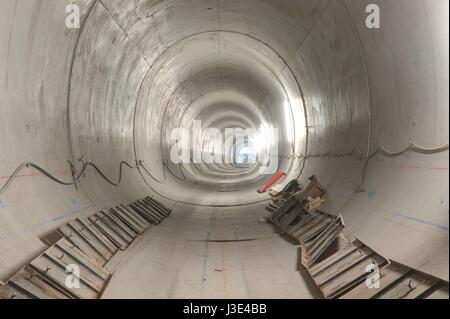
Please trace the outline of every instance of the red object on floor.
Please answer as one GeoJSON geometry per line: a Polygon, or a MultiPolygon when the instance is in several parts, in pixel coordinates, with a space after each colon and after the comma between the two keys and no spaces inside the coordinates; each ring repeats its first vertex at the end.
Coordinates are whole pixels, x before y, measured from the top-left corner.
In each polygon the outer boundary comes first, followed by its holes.
{"type": "Polygon", "coordinates": [[[259,189],[258,188],[258,193],[263,193],[274,184],[281,178],[287,175],[286,174],[286,173],[280,171],[273,175],[272,177],[264,186],[259,189]]]}

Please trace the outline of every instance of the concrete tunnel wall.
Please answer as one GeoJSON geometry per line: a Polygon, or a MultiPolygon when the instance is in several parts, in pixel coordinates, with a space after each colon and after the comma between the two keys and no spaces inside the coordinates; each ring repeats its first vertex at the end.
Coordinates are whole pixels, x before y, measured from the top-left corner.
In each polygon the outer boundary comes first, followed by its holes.
{"type": "Polygon", "coordinates": [[[157,1],[79,0],[83,26],[77,30],[66,29],[64,22],[67,0],[5,0],[0,2],[0,109],[0,168],[0,187],[22,162],[34,162],[66,182],[72,179],[69,159],[79,168],[78,157],[93,161],[110,177],[116,181],[121,161],[143,160],[153,177],[142,170],[125,169],[120,187],[113,187],[92,170],[88,170],[78,187],[59,185],[31,169],[24,169],[0,198],[0,279],[5,279],[46,247],[39,239],[70,219],[149,194],[157,194],[167,203],[177,201],[198,205],[242,205],[267,199],[255,191],[267,178],[254,171],[227,173],[226,167],[186,167],[186,181],[167,173],[165,182],[161,160],[168,159],[169,145],[166,133],[180,124],[188,128],[196,118],[217,127],[257,125],[268,123],[280,128],[280,168],[288,172],[287,180],[299,177],[303,182],[314,173],[330,192],[324,211],[343,215],[349,232],[388,257],[448,281],[448,147],[440,152],[405,152],[398,156],[382,153],[372,156],[368,162],[360,157],[374,153],[379,146],[394,152],[407,148],[412,142],[424,149],[433,149],[448,143],[448,0],[335,0],[157,1]],[[381,7],[381,29],[367,29],[365,8],[372,2],[381,7]],[[295,130],[290,138],[285,130],[291,124],[295,130]],[[292,114],[286,120],[286,102],[292,114]]]}

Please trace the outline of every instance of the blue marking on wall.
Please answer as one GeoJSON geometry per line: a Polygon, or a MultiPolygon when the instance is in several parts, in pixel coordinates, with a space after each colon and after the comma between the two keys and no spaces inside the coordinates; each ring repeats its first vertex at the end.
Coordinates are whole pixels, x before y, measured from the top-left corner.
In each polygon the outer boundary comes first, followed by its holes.
{"type": "Polygon", "coordinates": [[[369,201],[372,201],[376,194],[376,193],[375,191],[371,191],[368,193],[368,197],[369,201]]]}
{"type": "Polygon", "coordinates": [[[5,206],[4,202],[0,199],[0,209],[1,209],[5,208],[5,206]]]}
{"type": "Polygon", "coordinates": [[[80,207],[78,201],[77,203],[77,199],[76,198],[71,196],[70,198],[69,196],[69,202],[78,209],[80,207]]]}
{"type": "MultiPolygon", "coordinates": [[[[27,228],[20,230],[17,234],[17,235],[24,234],[29,234],[30,231],[35,231],[39,229],[39,228],[48,224],[53,223],[57,221],[62,220],[78,213],[81,211],[100,205],[106,202],[108,200],[104,200],[99,203],[95,204],[88,205],[84,207],[80,207],[78,210],[74,210],[70,212],[58,216],[51,219],[27,228]]],[[[15,237],[13,236],[6,236],[0,235],[0,240],[4,240],[15,237]]]]}
{"type": "Polygon", "coordinates": [[[398,213],[394,213],[395,216],[406,218],[417,222],[435,227],[443,230],[448,232],[449,231],[449,227],[433,223],[420,219],[406,215],[398,213]]]}

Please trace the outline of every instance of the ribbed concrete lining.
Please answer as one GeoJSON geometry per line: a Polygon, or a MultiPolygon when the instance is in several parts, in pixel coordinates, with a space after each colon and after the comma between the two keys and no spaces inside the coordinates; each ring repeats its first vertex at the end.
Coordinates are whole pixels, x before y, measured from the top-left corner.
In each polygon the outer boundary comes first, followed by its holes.
{"type": "MultiPolygon", "coordinates": [[[[324,209],[332,213],[342,213],[350,231],[385,256],[448,280],[448,151],[433,155],[408,152],[398,157],[374,156],[368,164],[364,184],[360,185],[365,163],[353,150],[358,149],[366,156],[381,146],[393,151],[405,149],[412,141],[425,148],[433,148],[448,143],[448,1],[398,0],[266,0],[118,1],[79,0],[83,20],[81,30],[69,30],[64,27],[66,0],[5,0],[0,3],[0,55],[1,139],[0,184],[23,161],[38,163],[62,179],[71,180],[69,159],[75,162],[81,155],[94,162],[110,176],[117,176],[120,161],[142,160],[158,183],[142,170],[126,170],[121,187],[113,188],[92,171],[88,172],[78,191],[73,187],[62,187],[31,171],[24,171],[0,199],[0,275],[3,279],[45,246],[37,240],[71,218],[156,192],[167,199],[198,205],[237,205],[266,199],[254,191],[268,178],[252,171],[238,176],[223,176],[224,166],[201,166],[200,170],[187,166],[186,180],[182,181],[161,170],[170,148],[166,133],[178,125],[189,127],[195,118],[217,127],[271,124],[281,130],[279,168],[286,171],[290,180],[299,176],[303,181],[314,173],[328,189],[330,198],[324,209]],[[381,30],[370,30],[365,27],[365,8],[368,3],[378,3],[381,9],[381,30]],[[290,106],[295,129],[293,144],[287,141],[285,103],[290,106]],[[240,192],[223,192],[224,185],[240,192]],[[355,192],[362,185],[366,192],[355,192]],[[307,160],[294,158],[306,154],[307,160]]],[[[173,173],[180,172],[178,167],[170,164],[173,173]]]]}

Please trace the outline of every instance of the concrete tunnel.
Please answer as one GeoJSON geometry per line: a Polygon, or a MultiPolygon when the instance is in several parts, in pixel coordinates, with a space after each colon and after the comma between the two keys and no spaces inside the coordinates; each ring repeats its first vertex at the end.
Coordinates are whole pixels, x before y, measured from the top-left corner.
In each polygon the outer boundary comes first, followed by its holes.
{"type": "Polygon", "coordinates": [[[151,195],[173,211],[170,217],[157,226],[152,226],[125,250],[119,252],[105,265],[114,273],[102,294],[102,298],[323,298],[306,270],[299,263],[299,248],[266,221],[270,194],[255,191],[273,176],[260,169],[266,164],[210,163],[176,163],[170,159],[174,141],[170,133],[176,128],[185,128],[193,148],[207,154],[213,144],[193,129],[195,123],[223,132],[227,128],[262,128],[258,140],[232,141],[222,152],[248,155],[249,150],[277,145],[269,163],[287,174],[280,182],[281,187],[295,179],[305,186],[313,174],[328,192],[320,210],[343,219],[347,238],[359,240],[385,258],[448,283],[449,271],[449,175],[448,171],[449,95],[449,2],[445,0],[135,0],[1,0],[0,5],[0,188],[0,280],[5,284],[18,271],[49,248],[56,229],[76,219],[151,195]],[[379,12],[379,27],[370,27],[370,15],[379,12]],[[85,163],[93,163],[78,177],[85,163]],[[75,16],[78,7],[80,11],[79,26],[75,16]]]}

